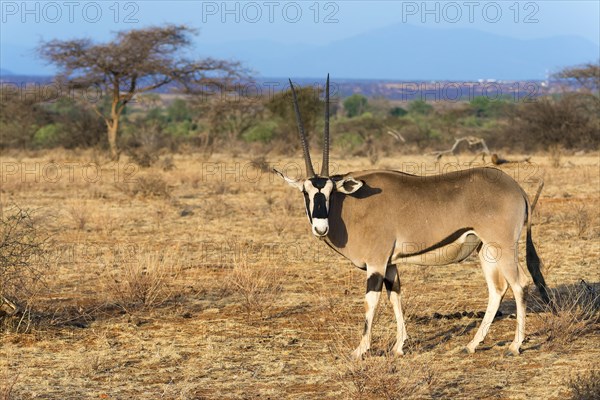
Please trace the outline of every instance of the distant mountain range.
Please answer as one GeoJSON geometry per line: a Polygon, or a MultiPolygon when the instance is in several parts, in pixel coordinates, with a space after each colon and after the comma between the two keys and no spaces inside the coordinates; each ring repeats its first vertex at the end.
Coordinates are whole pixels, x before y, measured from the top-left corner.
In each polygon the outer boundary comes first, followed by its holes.
{"type": "MultiPolygon", "coordinates": [[[[431,80],[468,80],[485,79],[512,80],[545,79],[548,73],[570,65],[597,61],[600,57],[600,47],[589,40],[576,36],[560,36],[531,40],[524,40],[468,29],[446,29],[421,27],[404,24],[397,24],[319,46],[302,44],[292,45],[277,42],[275,34],[273,40],[238,41],[218,43],[203,43],[201,35],[197,40],[197,55],[239,60],[262,76],[284,76],[314,78],[322,78],[329,72],[338,79],[431,80]]],[[[19,72],[22,66],[31,66],[32,50],[3,44],[2,56],[4,68],[19,72]]],[[[27,74],[44,74],[48,71],[40,64],[39,73],[27,69],[27,74]]]]}
{"type": "Polygon", "coordinates": [[[600,56],[599,46],[583,38],[575,36],[561,36],[531,40],[523,40],[467,29],[437,29],[398,24],[321,46],[298,45],[294,46],[262,41],[246,42],[231,42],[219,44],[201,44],[202,54],[223,58],[236,58],[245,62],[265,76],[280,76],[285,75],[311,77],[321,77],[327,72],[338,78],[358,78],[404,80],[427,79],[458,80],[471,80],[480,78],[509,79],[544,79],[548,73],[569,65],[597,61],[600,56]]]}

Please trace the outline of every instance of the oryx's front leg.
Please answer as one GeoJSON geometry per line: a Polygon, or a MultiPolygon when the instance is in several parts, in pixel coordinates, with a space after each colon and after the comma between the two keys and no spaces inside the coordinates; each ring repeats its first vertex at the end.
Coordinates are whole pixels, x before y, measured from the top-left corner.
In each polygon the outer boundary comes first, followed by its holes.
{"type": "Polygon", "coordinates": [[[384,278],[382,269],[367,266],[367,286],[365,298],[365,320],[362,339],[359,345],[352,354],[353,358],[360,359],[366,351],[370,348],[372,324],[377,304],[381,294],[384,278]]]}
{"type": "Polygon", "coordinates": [[[397,320],[397,340],[392,350],[395,355],[403,355],[403,344],[407,337],[407,334],[401,305],[400,286],[400,281],[396,265],[390,265],[387,267],[384,281],[388,297],[388,298],[392,304],[396,320],[397,320]]]}

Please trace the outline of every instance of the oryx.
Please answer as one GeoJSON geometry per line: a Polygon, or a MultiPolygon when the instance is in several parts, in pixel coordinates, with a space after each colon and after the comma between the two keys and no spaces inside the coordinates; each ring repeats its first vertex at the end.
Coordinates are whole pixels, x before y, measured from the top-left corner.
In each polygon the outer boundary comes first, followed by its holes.
{"type": "Polygon", "coordinates": [[[517,355],[524,338],[526,309],[524,288],[527,283],[527,278],[517,259],[518,242],[523,226],[527,226],[526,245],[526,261],[528,269],[545,302],[549,301],[545,282],[540,270],[540,262],[531,237],[532,208],[527,195],[517,182],[500,170],[492,168],[477,168],[430,176],[418,176],[390,170],[366,170],[331,176],[328,171],[329,157],[329,75],[326,84],[323,164],[320,175],[314,172],[294,87],[290,81],[295,111],[308,177],[300,180],[290,178],[275,170],[287,183],[301,191],[304,197],[307,216],[311,224],[313,234],[367,273],[365,308],[365,322],[362,340],[352,355],[358,359],[370,348],[371,330],[375,310],[384,284],[393,307],[397,323],[397,340],[392,352],[403,355],[403,345],[407,337],[400,301],[400,284],[396,264],[403,263],[422,265],[445,265],[462,261],[474,251],[478,252],[489,292],[488,305],[481,324],[473,339],[465,348],[469,353],[473,352],[486,335],[505,293],[510,285],[516,301],[517,326],[514,340],[508,349],[510,354],[517,355]]]}

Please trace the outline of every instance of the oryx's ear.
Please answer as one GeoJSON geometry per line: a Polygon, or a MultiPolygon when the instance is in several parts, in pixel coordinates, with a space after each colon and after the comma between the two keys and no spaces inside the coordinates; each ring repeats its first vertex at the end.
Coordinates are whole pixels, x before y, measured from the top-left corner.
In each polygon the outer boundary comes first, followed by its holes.
{"type": "Polygon", "coordinates": [[[350,194],[354,193],[363,186],[363,182],[355,179],[351,177],[346,177],[336,181],[336,191],[346,194],[350,194]]]}
{"type": "Polygon", "coordinates": [[[274,168],[273,167],[273,171],[283,179],[291,186],[301,191],[303,190],[303,182],[298,180],[295,180],[286,176],[281,172],[274,168]]]}

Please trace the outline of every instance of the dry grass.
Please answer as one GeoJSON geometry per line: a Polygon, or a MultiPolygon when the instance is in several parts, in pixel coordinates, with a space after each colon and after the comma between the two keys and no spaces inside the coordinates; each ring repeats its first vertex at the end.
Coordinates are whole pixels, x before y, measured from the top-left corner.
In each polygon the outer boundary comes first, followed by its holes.
{"type": "Polygon", "coordinates": [[[48,236],[37,224],[30,211],[21,208],[16,205],[1,210],[0,221],[0,325],[3,331],[10,332],[27,332],[30,327],[32,312],[36,305],[38,295],[44,284],[44,276],[48,269],[47,254],[48,236]]]}
{"type": "Polygon", "coordinates": [[[158,197],[169,198],[173,189],[159,173],[152,174],[150,173],[135,178],[134,182],[122,183],[117,184],[116,187],[125,193],[131,196],[139,196],[143,198],[154,197],[158,197]]]}
{"type": "Polygon", "coordinates": [[[84,201],[80,200],[74,200],[66,207],[66,211],[73,222],[76,229],[83,230],[86,228],[90,219],[90,211],[87,205],[84,201]]]}
{"type": "Polygon", "coordinates": [[[555,350],[562,350],[569,349],[579,338],[595,331],[600,327],[600,294],[597,283],[593,286],[582,280],[579,284],[558,288],[552,292],[551,307],[538,305],[544,311],[535,314],[536,320],[535,325],[538,329],[536,334],[545,337],[545,347],[555,350]]]}
{"type": "Polygon", "coordinates": [[[550,163],[553,168],[559,168],[561,165],[562,159],[564,154],[564,150],[562,146],[558,145],[552,145],[549,149],[549,153],[550,163]]]}
{"type": "Polygon", "coordinates": [[[253,265],[245,261],[239,261],[233,268],[227,279],[227,283],[230,289],[237,297],[241,298],[241,304],[246,314],[248,321],[250,321],[252,314],[257,313],[261,319],[265,312],[272,308],[279,298],[281,291],[280,283],[281,278],[276,270],[267,270],[258,265],[253,265]]]}
{"type": "Polygon", "coordinates": [[[570,380],[569,385],[572,392],[571,397],[572,400],[594,400],[600,398],[600,370],[596,369],[592,369],[591,371],[577,374],[574,378],[570,380]]]}
{"type": "Polygon", "coordinates": [[[0,400],[13,400],[13,390],[18,381],[19,375],[11,375],[7,372],[6,372],[0,376],[0,400]]]}
{"type": "Polygon", "coordinates": [[[592,209],[591,206],[583,202],[579,202],[572,204],[570,212],[568,213],[569,219],[574,228],[576,236],[580,239],[591,239],[596,238],[600,231],[598,231],[598,220],[600,217],[600,211],[592,209]]]}
{"type": "Polygon", "coordinates": [[[348,391],[345,398],[352,399],[371,399],[378,398],[383,399],[428,398],[435,397],[442,390],[433,360],[425,360],[421,357],[416,359],[409,357],[399,359],[392,356],[370,357],[360,363],[348,360],[338,365],[339,379],[347,383],[348,391]]]}
{"type": "Polygon", "coordinates": [[[136,254],[134,258],[125,260],[114,267],[105,280],[107,291],[107,299],[125,309],[130,309],[138,307],[150,308],[159,306],[172,297],[174,289],[172,284],[181,272],[181,267],[177,252],[156,252],[150,251],[136,254]]]}
{"type": "MultiPolygon", "coordinates": [[[[8,176],[1,188],[2,204],[17,204],[35,211],[31,220],[53,238],[45,281],[36,292],[29,333],[6,329],[0,340],[0,387],[9,387],[13,399],[136,398],[146,399],[341,398],[540,398],[561,400],[592,385],[589,369],[600,358],[597,310],[581,283],[582,278],[596,293],[600,282],[598,234],[600,230],[600,179],[598,154],[577,157],[563,154],[556,169],[548,156],[533,156],[531,166],[509,164],[502,168],[521,182],[528,193],[536,192],[532,179],[543,176],[546,183],[534,215],[533,235],[546,268],[545,277],[560,307],[556,315],[530,301],[526,342],[521,357],[507,359],[503,355],[514,334],[514,302],[509,291],[484,343],[474,356],[458,353],[474,334],[487,303],[487,289],[476,258],[445,267],[399,266],[408,334],[404,358],[388,357],[397,333],[391,306],[383,294],[374,325],[372,350],[362,362],[347,359],[359,341],[363,323],[365,275],[311,236],[300,194],[271,174],[265,165],[287,165],[301,161],[298,154],[286,158],[245,156],[241,151],[238,157],[213,153],[210,162],[234,173],[203,175],[204,159],[194,154],[171,154],[172,169],[158,162],[127,180],[113,178],[111,171],[98,182],[85,181],[76,167],[72,183],[67,178],[55,183],[27,181],[16,175],[8,176]],[[234,165],[250,165],[248,175],[260,179],[246,180],[234,165]],[[68,212],[71,205],[81,210],[68,212]]],[[[470,162],[467,155],[437,163],[430,158],[415,156],[386,157],[382,152],[377,164],[400,170],[441,171],[451,162],[470,162]]],[[[69,160],[85,165],[99,157],[88,151],[58,151],[51,153],[12,154],[2,161],[24,163],[69,160]]],[[[345,158],[332,154],[340,172],[371,168],[368,157],[345,158]]]]}

